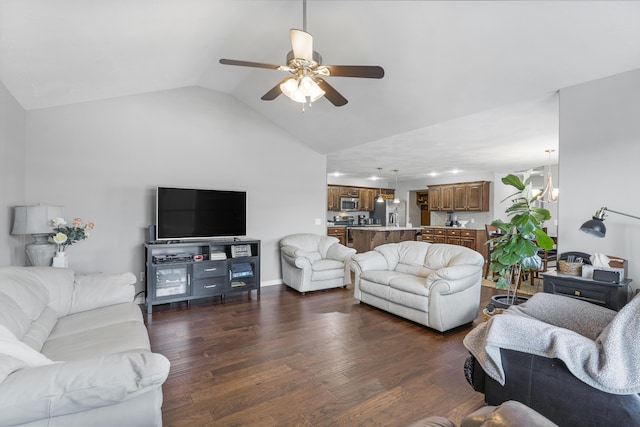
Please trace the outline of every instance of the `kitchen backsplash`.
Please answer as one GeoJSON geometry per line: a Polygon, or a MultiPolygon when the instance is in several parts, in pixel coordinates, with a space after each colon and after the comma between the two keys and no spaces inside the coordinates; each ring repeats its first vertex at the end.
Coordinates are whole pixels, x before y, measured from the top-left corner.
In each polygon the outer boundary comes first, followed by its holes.
{"type": "MultiPolygon", "coordinates": [[[[466,226],[468,228],[484,228],[484,224],[490,224],[493,220],[493,216],[491,212],[455,212],[458,221],[470,221],[466,226]],[[474,222],[471,222],[472,218],[474,222]]],[[[431,226],[444,226],[447,218],[447,212],[431,212],[431,226]]]]}

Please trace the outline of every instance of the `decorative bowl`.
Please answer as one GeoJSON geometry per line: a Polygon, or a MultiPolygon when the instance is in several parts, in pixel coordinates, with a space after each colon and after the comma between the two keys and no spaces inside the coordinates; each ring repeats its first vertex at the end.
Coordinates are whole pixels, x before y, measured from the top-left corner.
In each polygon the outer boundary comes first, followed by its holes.
{"type": "Polygon", "coordinates": [[[460,226],[464,228],[469,221],[464,220],[463,221],[459,221],[457,222],[461,225],[460,226]]]}

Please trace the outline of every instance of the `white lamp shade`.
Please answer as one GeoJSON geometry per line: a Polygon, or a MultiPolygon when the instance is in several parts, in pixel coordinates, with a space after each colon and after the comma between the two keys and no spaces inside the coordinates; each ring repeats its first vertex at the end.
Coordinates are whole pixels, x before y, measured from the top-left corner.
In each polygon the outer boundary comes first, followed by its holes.
{"type": "Polygon", "coordinates": [[[35,206],[16,206],[12,232],[12,234],[46,234],[53,233],[53,227],[50,220],[58,217],[62,217],[63,213],[63,206],[33,205],[35,206]]]}

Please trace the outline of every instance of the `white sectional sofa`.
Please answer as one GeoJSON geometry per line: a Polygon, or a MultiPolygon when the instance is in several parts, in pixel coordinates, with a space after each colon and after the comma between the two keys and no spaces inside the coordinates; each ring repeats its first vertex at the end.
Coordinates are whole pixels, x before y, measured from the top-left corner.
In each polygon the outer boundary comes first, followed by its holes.
{"type": "Polygon", "coordinates": [[[79,275],[68,269],[45,267],[0,267],[0,425],[95,426],[161,426],[162,385],[169,373],[169,362],[163,355],[151,353],[149,339],[140,308],[133,302],[135,277],[132,273],[108,275],[79,275]]]}
{"type": "Polygon", "coordinates": [[[472,321],[478,316],[484,258],[478,252],[462,246],[443,244],[434,244],[418,241],[407,241],[381,245],[370,251],[354,255],[352,259],[351,268],[354,273],[354,297],[360,301],[421,324],[439,331],[445,331],[472,321]]]}

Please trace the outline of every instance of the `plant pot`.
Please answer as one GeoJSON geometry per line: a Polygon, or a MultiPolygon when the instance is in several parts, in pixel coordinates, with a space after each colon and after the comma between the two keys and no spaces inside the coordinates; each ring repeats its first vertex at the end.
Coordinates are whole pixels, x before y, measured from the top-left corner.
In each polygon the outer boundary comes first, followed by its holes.
{"type": "MultiPolygon", "coordinates": [[[[487,306],[488,309],[490,305],[493,305],[493,308],[497,308],[506,309],[513,305],[517,305],[525,302],[529,299],[526,297],[517,296],[515,299],[515,302],[508,302],[508,298],[511,299],[511,297],[505,294],[500,295],[495,295],[491,297],[491,301],[487,306]]],[[[492,311],[491,309],[487,311],[492,311]]]]}

